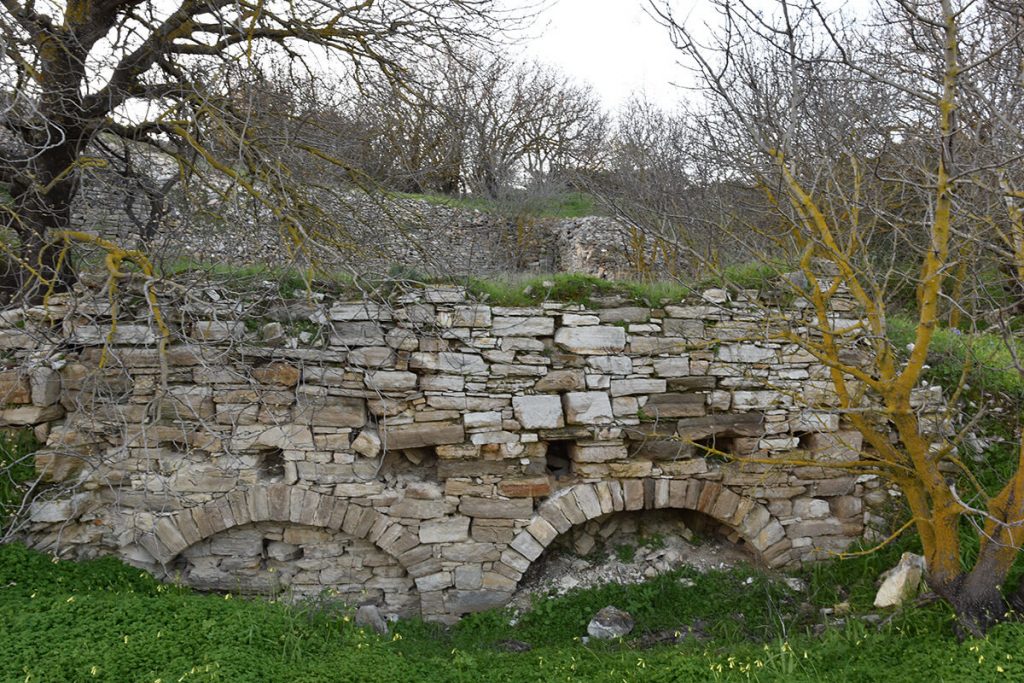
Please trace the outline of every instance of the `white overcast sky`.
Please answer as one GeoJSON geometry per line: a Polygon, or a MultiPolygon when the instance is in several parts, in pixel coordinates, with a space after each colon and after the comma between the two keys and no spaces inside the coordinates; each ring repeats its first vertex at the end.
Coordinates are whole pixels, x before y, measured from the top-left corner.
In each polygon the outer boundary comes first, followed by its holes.
{"type": "MultiPolygon", "coordinates": [[[[617,107],[633,92],[644,92],[649,99],[669,108],[686,95],[672,83],[686,80],[685,72],[677,63],[677,53],[672,46],[668,32],[644,12],[645,0],[558,0],[543,11],[531,33],[517,48],[522,58],[535,59],[557,67],[576,80],[590,83],[611,110],[617,107]]],[[[707,17],[714,17],[708,4],[699,0],[673,3],[679,19],[689,14],[687,24],[692,27],[701,25],[707,17]]]]}

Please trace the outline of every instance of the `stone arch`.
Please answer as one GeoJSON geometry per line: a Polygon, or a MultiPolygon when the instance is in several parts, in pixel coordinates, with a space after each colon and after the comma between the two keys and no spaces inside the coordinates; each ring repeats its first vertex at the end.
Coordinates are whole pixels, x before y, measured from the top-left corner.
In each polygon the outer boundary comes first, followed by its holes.
{"type": "Polygon", "coordinates": [[[401,555],[415,546],[400,524],[369,506],[359,506],[345,499],[283,484],[270,484],[233,492],[205,504],[181,510],[158,520],[152,533],[144,535],[139,541],[161,565],[166,565],[186,549],[220,532],[238,526],[261,522],[290,523],[345,532],[355,538],[368,541],[390,554],[408,571],[401,555]]]}
{"type": "MultiPolygon", "coordinates": [[[[215,544],[222,533],[236,530],[243,534],[265,532],[268,525],[285,525],[284,539],[288,537],[289,529],[299,534],[303,528],[345,535],[352,542],[365,544],[358,557],[368,557],[369,565],[332,564],[331,555],[316,555],[325,565],[322,570],[331,573],[329,582],[339,581],[340,595],[360,595],[358,602],[375,592],[389,610],[408,616],[420,612],[420,597],[408,566],[421,559],[414,550],[418,541],[417,535],[408,533],[400,523],[368,506],[357,505],[345,499],[283,484],[270,484],[233,492],[216,500],[160,519],[154,532],[139,540],[167,571],[176,560],[190,562],[188,551],[209,539],[215,544]],[[371,572],[361,579],[355,575],[371,572]],[[361,589],[356,588],[362,581],[366,582],[361,589]]],[[[337,552],[336,537],[308,540],[320,552],[337,552]]],[[[207,566],[205,580],[211,581],[215,590],[224,589],[216,584],[223,579],[216,575],[224,570],[207,566]]],[[[317,581],[303,581],[307,596],[330,586],[327,582],[317,589],[317,581]]],[[[215,545],[204,551],[203,559],[218,565],[225,560],[209,554],[215,545]]],[[[259,583],[261,579],[258,574],[247,577],[259,583]]]]}
{"type": "Polygon", "coordinates": [[[777,568],[791,563],[790,543],[781,524],[764,505],[751,498],[742,496],[716,482],[693,479],[648,478],[617,480],[578,484],[559,491],[540,505],[528,525],[515,536],[502,560],[522,575],[530,566],[557,537],[577,525],[607,514],[650,509],[680,509],[698,511],[734,529],[768,567],[777,568]]]}

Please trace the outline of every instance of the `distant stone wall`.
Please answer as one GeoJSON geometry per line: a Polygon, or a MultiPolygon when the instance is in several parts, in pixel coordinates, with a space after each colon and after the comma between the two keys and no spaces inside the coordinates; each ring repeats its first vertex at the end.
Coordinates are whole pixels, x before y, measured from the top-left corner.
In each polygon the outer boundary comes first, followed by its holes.
{"type": "MultiPolygon", "coordinates": [[[[0,374],[7,407],[0,411],[3,426],[35,425],[46,446],[34,458],[49,487],[36,497],[23,536],[31,545],[78,558],[110,553],[168,579],[203,588],[303,597],[326,590],[348,601],[377,603],[386,612],[443,620],[506,603],[526,570],[555,539],[587,522],[624,512],[672,508],[700,512],[768,567],[791,567],[830,556],[868,533],[888,498],[879,480],[824,466],[860,458],[862,439],[844,423],[825,368],[783,334],[814,335],[813,326],[799,304],[783,309],[717,289],[699,300],[652,307],[624,305],[593,310],[561,302],[516,309],[471,302],[457,287],[431,287],[406,293],[398,304],[320,301],[297,326],[264,320],[239,320],[236,308],[212,295],[203,303],[165,304],[173,333],[164,352],[143,307],[110,330],[105,299],[52,302],[51,308],[4,312],[0,340],[13,368],[0,374]]],[[[851,303],[839,296],[833,298],[837,328],[850,325],[851,303]]],[[[920,410],[936,409],[942,395],[923,393],[916,400],[920,410]]]]}
{"type": "MultiPolygon", "coordinates": [[[[628,279],[642,275],[637,268],[638,260],[651,265],[664,264],[664,255],[648,243],[633,243],[638,235],[618,220],[596,216],[566,219],[522,215],[516,218],[417,200],[369,196],[353,191],[339,197],[324,197],[325,211],[334,222],[333,239],[319,241],[311,251],[328,267],[366,274],[397,273],[409,276],[444,277],[489,276],[523,273],[579,272],[609,279],[628,279]]],[[[236,263],[305,266],[304,258],[290,251],[279,231],[279,221],[264,208],[228,203],[209,197],[215,207],[190,207],[172,192],[169,211],[145,246],[159,258],[236,263]]],[[[141,227],[125,210],[134,191],[137,218],[148,219],[148,200],[125,179],[104,170],[90,172],[73,206],[73,227],[93,232],[129,246],[139,244],[141,227]]]]}

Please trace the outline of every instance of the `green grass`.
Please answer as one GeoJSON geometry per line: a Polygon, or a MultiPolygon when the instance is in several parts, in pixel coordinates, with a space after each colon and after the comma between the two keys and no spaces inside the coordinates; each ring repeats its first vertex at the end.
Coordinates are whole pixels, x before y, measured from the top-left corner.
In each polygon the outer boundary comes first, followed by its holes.
{"type": "Polygon", "coordinates": [[[951,634],[949,611],[940,604],[899,613],[879,629],[854,618],[817,636],[809,634],[821,608],[839,597],[851,601],[855,611],[864,607],[878,571],[892,562],[900,549],[840,563],[821,565],[803,576],[812,586],[807,595],[793,593],[776,579],[746,568],[700,575],[682,570],[637,586],[608,585],[539,601],[512,626],[507,612],[495,611],[469,616],[450,630],[413,620],[400,622],[386,638],[354,628],[348,612],[321,601],[295,606],[192,592],[158,583],[148,575],[109,558],[85,563],[51,562],[48,557],[14,544],[0,548],[0,681],[95,681],[163,683],[182,681],[445,681],[920,681],[923,671],[934,681],[1011,681],[1024,679],[1024,624],[1006,624],[995,629],[986,640],[957,643],[951,634]],[[631,611],[638,623],[633,635],[620,642],[583,642],[586,624],[595,611],[609,603],[631,611]],[[690,638],[677,645],[645,646],[644,636],[653,632],[685,633],[693,626],[709,639],[690,638]],[[531,651],[516,653],[501,648],[509,638],[530,644],[531,651]]]}
{"type": "MultiPolygon", "coordinates": [[[[976,391],[990,394],[1002,393],[1018,401],[1024,399],[1024,376],[1014,365],[1009,340],[996,333],[969,333],[947,328],[940,328],[935,331],[929,350],[928,361],[930,368],[924,375],[928,381],[941,385],[949,391],[958,386],[965,364],[970,363],[970,370],[966,380],[976,391]]],[[[913,341],[916,327],[912,319],[900,316],[889,316],[888,323],[889,337],[899,353],[904,353],[907,344],[913,341]]],[[[1024,359],[1024,344],[1019,339],[1014,341],[1020,358],[1024,359]]]]}
{"type": "Polygon", "coordinates": [[[664,300],[677,302],[694,293],[691,288],[678,282],[664,282],[648,283],[605,280],[584,274],[560,273],[551,275],[534,275],[501,279],[470,278],[467,283],[468,291],[477,298],[495,305],[508,306],[531,306],[547,301],[577,303],[590,306],[597,297],[619,296],[627,301],[656,307],[664,300]]]}
{"type": "Polygon", "coordinates": [[[31,429],[0,432],[0,532],[7,527],[9,514],[20,507],[26,493],[26,484],[35,479],[36,475],[33,461],[30,455],[39,445],[31,429]]]}

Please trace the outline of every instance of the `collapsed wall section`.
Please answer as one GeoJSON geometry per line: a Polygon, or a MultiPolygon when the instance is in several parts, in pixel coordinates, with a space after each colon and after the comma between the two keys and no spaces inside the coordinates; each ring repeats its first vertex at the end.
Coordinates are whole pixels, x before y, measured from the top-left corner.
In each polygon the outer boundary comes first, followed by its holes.
{"type": "MultiPolygon", "coordinates": [[[[169,307],[172,337],[163,341],[154,325],[123,320],[111,328],[102,301],[62,300],[42,309],[6,313],[0,343],[17,365],[0,376],[6,397],[0,420],[4,426],[35,425],[46,446],[34,458],[47,487],[36,496],[22,532],[29,544],[76,558],[111,553],[162,576],[201,588],[309,596],[324,590],[354,602],[375,602],[388,612],[445,620],[507,602],[523,574],[556,538],[583,523],[618,512],[673,508],[700,512],[726,526],[767,567],[794,566],[830,556],[863,536],[873,515],[863,501],[885,504],[878,479],[832,466],[861,458],[862,438],[846,426],[826,369],[797,342],[815,334],[800,306],[781,307],[716,289],[691,302],[594,308],[554,302],[532,307],[505,307],[470,301],[459,287],[429,287],[406,292],[398,303],[319,301],[290,323],[248,319],[214,295],[169,307]]],[[[835,325],[849,328],[852,305],[834,296],[835,325]]]]}

